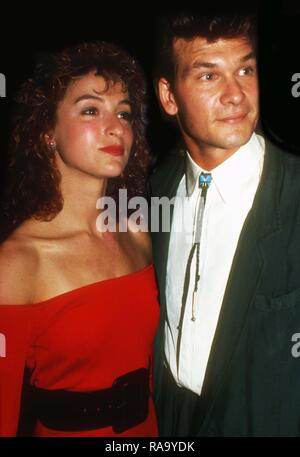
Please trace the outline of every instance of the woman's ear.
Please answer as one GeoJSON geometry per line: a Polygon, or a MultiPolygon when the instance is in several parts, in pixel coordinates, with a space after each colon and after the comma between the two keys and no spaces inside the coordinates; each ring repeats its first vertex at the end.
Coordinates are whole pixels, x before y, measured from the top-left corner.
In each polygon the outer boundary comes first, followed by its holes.
{"type": "Polygon", "coordinates": [[[164,110],[167,114],[171,116],[175,116],[177,114],[178,110],[177,104],[173,93],[171,89],[170,84],[165,78],[160,78],[158,82],[158,91],[160,102],[164,110]]]}

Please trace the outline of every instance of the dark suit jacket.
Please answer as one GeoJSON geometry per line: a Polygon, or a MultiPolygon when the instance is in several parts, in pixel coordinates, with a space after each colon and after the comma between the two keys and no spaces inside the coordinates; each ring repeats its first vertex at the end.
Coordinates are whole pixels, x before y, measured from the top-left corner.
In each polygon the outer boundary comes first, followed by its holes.
{"type": "MultiPolygon", "coordinates": [[[[300,435],[300,359],[292,356],[292,336],[300,331],[300,159],[283,152],[266,141],[265,159],[261,180],[251,209],[243,226],[231,269],[207,366],[202,393],[191,434],[202,436],[291,436],[300,435]]],[[[155,343],[154,374],[155,397],[158,415],[164,398],[161,382],[164,339],[164,325],[167,318],[166,307],[165,286],[169,233],[153,233],[154,258],[160,290],[161,320],[155,343]]],[[[185,169],[185,157],[173,153],[167,162],[152,176],[152,192],[154,196],[174,196],[185,169]]]]}

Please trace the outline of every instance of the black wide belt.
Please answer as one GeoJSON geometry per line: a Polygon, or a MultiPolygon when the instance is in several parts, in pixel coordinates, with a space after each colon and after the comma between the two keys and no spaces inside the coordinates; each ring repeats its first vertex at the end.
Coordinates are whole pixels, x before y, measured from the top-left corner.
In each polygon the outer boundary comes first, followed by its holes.
{"type": "Polygon", "coordinates": [[[97,391],[87,392],[78,392],[62,390],[50,390],[32,387],[35,407],[38,420],[45,426],[52,429],[62,431],[81,431],[92,430],[104,427],[112,426],[115,433],[120,433],[144,421],[148,415],[149,393],[149,369],[141,368],[119,377],[114,381],[112,387],[97,391]]]}

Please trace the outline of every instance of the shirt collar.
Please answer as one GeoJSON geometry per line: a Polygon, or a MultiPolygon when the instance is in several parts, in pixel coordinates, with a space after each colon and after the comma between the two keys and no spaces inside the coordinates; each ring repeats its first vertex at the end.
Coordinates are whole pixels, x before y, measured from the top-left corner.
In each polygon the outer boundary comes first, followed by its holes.
{"type": "MultiPolygon", "coordinates": [[[[258,167],[261,174],[262,168],[261,160],[263,157],[263,140],[254,133],[253,133],[249,141],[238,149],[234,154],[211,171],[213,182],[222,199],[226,202],[232,200],[249,180],[256,174],[258,167]]],[[[207,173],[207,170],[202,169],[191,157],[187,150],[186,173],[186,190],[188,198],[193,194],[201,172],[207,173]]]]}

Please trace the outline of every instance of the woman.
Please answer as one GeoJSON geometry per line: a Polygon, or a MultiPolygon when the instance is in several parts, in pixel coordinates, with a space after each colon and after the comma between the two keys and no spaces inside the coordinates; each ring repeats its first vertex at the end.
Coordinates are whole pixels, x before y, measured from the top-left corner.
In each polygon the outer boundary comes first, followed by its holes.
{"type": "Polygon", "coordinates": [[[18,97],[9,157],[8,176],[1,217],[4,222],[0,250],[0,331],[6,349],[0,358],[0,436],[13,436],[21,430],[21,412],[27,403],[35,416],[33,435],[41,436],[155,436],[157,432],[152,399],[149,393],[149,373],[153,339],[159,313],[149,237],[147,233],[130,229],[111,231],[99,231],[97,201],[102,196],[116,197],[118,189],[126,188],[129,196],[143,194],[149,156],[144,136],[144,111],[145,83],[136,62],[122,50],[111,44],[99,42],[82,44],[49,57],[37,66],[34,76],[24,84],[18,97]],[[25,390],[24,369],[28,374],[30,389],[25,390]]]}

